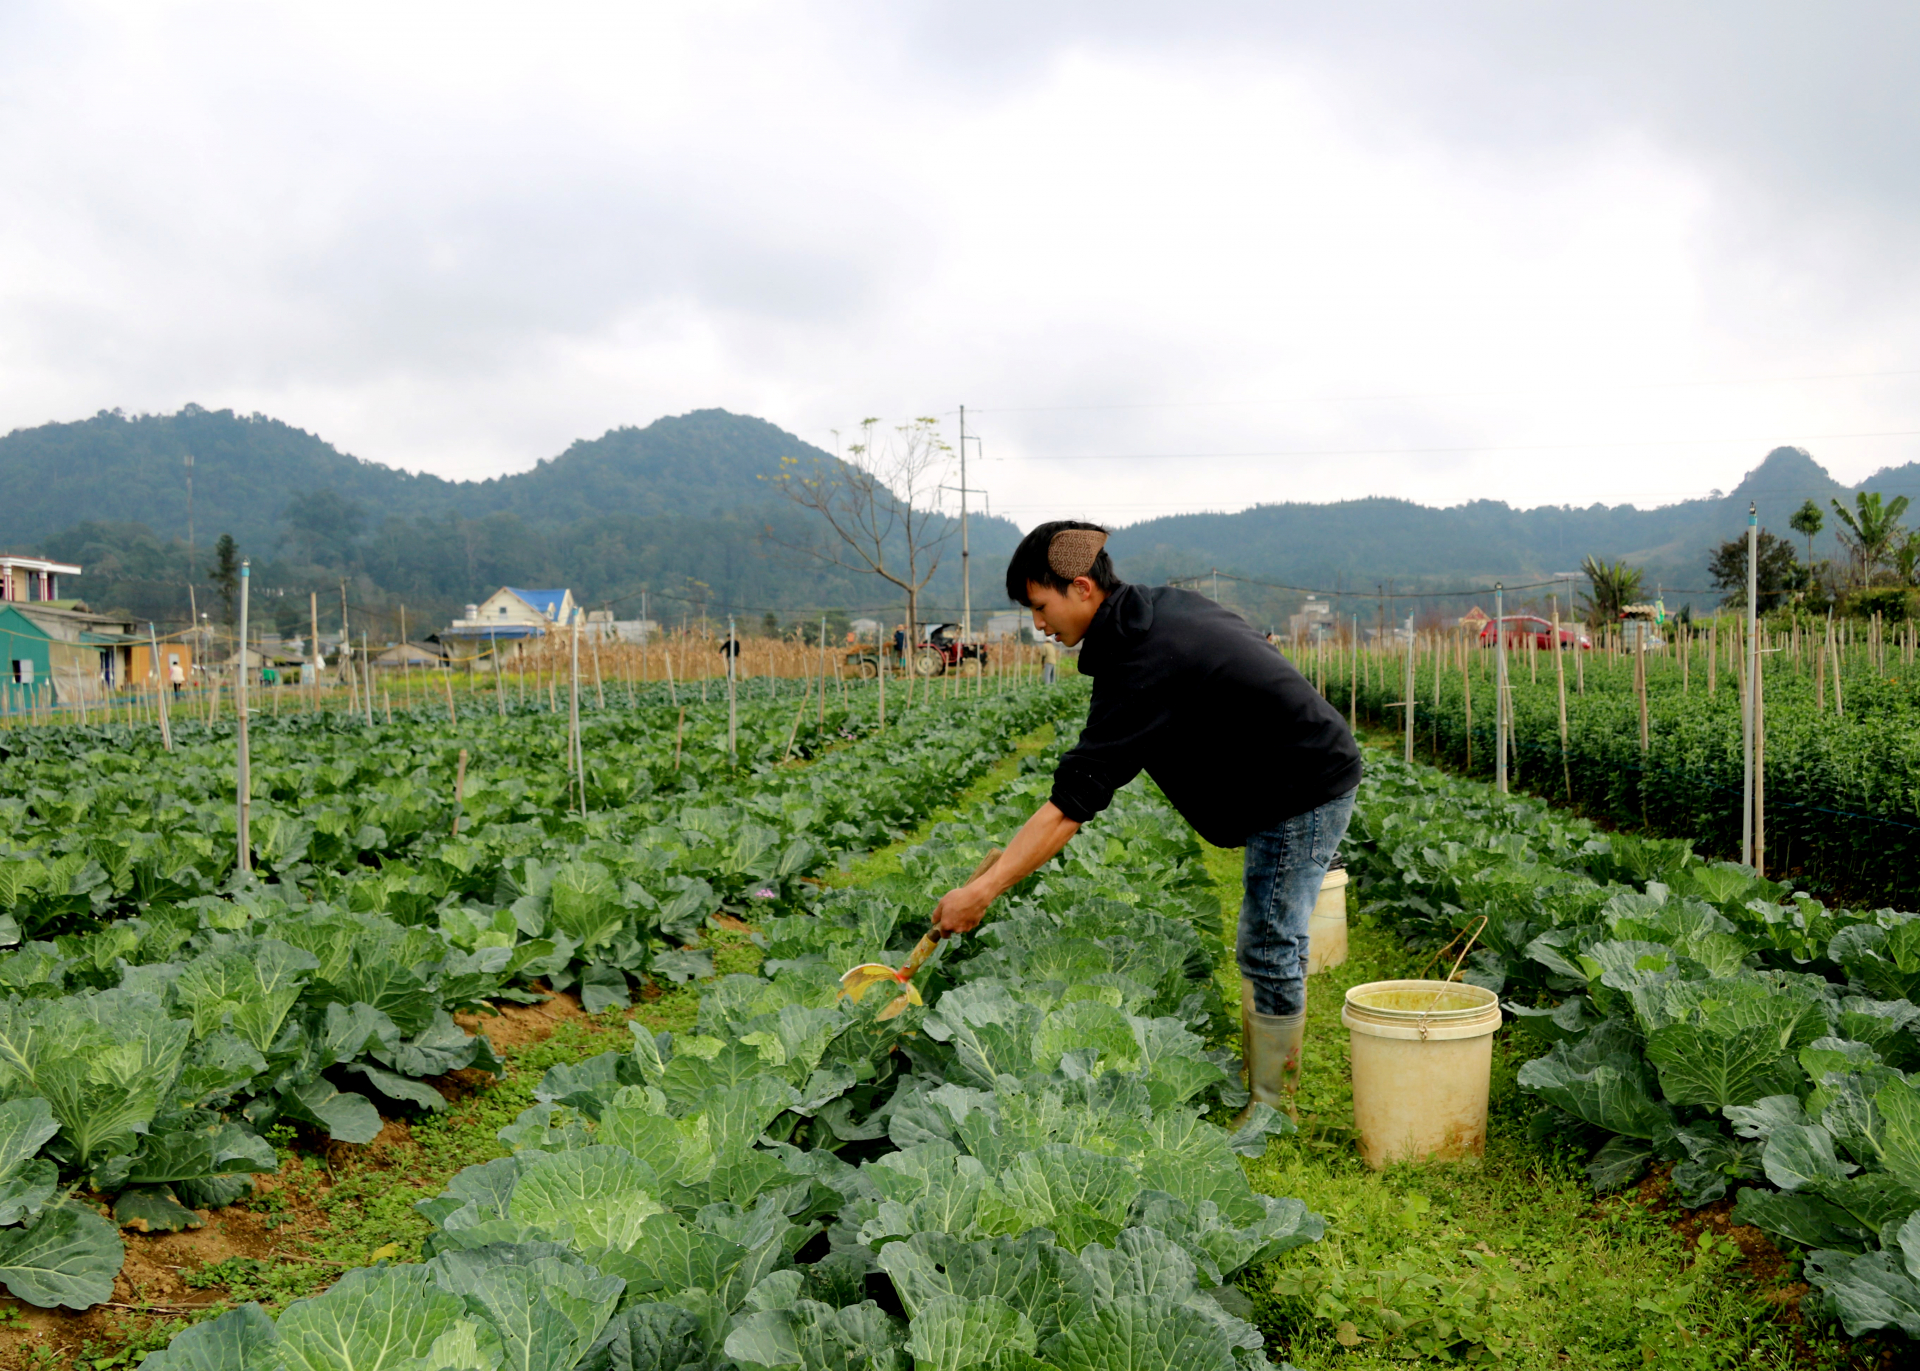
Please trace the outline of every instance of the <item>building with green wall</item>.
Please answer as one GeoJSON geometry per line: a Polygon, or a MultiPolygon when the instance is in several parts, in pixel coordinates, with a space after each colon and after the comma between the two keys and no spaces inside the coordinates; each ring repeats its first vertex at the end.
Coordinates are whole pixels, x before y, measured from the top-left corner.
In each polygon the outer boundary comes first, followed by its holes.
{"type": "Polygon", "coordinates": [[[0,713],[21,713],[48,701],[52,676],[50,635],[9,604],[0,603],[0,713]]]}

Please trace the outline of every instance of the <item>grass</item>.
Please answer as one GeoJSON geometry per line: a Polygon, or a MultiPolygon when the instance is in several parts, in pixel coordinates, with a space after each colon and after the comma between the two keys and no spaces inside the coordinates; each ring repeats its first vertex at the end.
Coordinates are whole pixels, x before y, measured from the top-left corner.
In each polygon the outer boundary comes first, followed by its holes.
{"type": "MultiPolygon", "coordinates": [[[[1496,1037],[1485,1157],[1460,1163],[1402,1164],[1377,1173],[1360,1162],[1355,1145],[1347,1032],[1339,1017],[1345,990],[1357,984],[1415,974],[1419,959],[1350,897],[1348,961],[1311,979],[1298,1133],[1272,1142],[1263,1158],[1246,1162],[1250,1182],[1265,1194],[1297,1197],[1326,1219],[1325,1239],[1244,1274],[1239,1281],[1276,1365],[1283,1357],[1304,1371],[1472,1362],[1509,1367],[1643,1368],[1844,1367],[1874,1364],[1871,1348],[1798,1323],[1788,1265],[1755,1230],[1729,1228],[1723,1204],[1698,1216],[1657,1208],[1665,1183],[1597,1201],[1581,1168],[1586,1155],[1529,1137],[1533,1100],[1516,1085],[1517,1070],[1533,1053],[1509,1030],[1496,1037]]],[[[1223,895],[1223,928],[1231,943],[1242,873],[1241,852],[1208,848],[1208,867],[1223,895]]],[[[1223,994],[1238,1001],[1238,972],[1229,964],[1220,972],[1223,994]]]]}
{"type": "Polygon", "coordinates": [[[1018,776],[1021,764],[1026,758],[1042,751],[1055,740],[1055,725],[1047,724],[1022,738],[994,766],[957,794],[948,804],[937,809],[908,834],[855,860],[829,878],[827,883],[836,886],[856,886],[870,883],[901,871],[901,854],[924,841],[936,825],[956,818],[983,803],[1018,776]]]}

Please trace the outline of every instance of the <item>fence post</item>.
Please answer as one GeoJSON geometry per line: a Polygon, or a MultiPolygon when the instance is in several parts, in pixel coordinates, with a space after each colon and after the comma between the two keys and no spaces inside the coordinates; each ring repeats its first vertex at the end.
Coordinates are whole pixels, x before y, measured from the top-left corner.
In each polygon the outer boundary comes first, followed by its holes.
{"type": "Polygon", "coordinates": [[[237,862],[240,871],[250,871],[250,768],[248,723],[247,654],[250,588],[250,560],[243,560],[241,566],[241,596],[235,701],[237,714],[236,787],[237,862]]]}
{"type": "Polygon", "coordinates": [[[1508,666],[1505,648],[1506,635],[1504,622],[1503,585],[1496,583],[1495,593],[1496,607],[1495,623],[1496,643],[1496,789],[1503,794],[1508,792],[1508,745],[1507,725],[1510,713],[1508,694],[1508,666]]]}
{"type": "Polygon", "coordinates": [[[1750,502],[1747,536],[1747,636],[1742,701],[1743,723],[1743,796],[1742,862],[1751,865],[1754,857],[1753,828],[1754,775],[1755,675],[1759,660],[1757,631],[1757,504],[1750,502]]]}

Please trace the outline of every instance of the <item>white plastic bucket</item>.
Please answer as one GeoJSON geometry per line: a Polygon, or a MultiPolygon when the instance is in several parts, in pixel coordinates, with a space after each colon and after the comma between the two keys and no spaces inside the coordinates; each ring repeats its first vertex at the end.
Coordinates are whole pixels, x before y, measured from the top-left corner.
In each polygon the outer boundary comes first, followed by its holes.
{"type": "Polygon", "coordinates": [[[1394,980],[1363,984],[1347,990],[1341,1018],[1350,1031],[1354,1113],[1363,1160],[1376,1170],[1402,1160],[1454,1160],[1484,1153],[1493,1035],[1503,1018],[1494,992],[1462,982],[1394,980]]]}
{"type": "Polygon", "coordinates": [[[1343,868],[1327,871],[1310,918],[1307,974],[1311,975],[1344,964],[1348,954],[1348,935],[1346,909],[1347,871],[1343,868]]]}

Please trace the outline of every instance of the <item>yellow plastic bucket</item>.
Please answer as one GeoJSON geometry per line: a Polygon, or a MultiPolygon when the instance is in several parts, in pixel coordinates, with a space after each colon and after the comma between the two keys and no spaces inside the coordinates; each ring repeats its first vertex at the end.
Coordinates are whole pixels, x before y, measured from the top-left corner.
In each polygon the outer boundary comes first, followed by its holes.
{"type": "Polygon", "coordinates": [[[1328,871],[1323,881],[1309,922],[1309,950],[1307,974],[1311,975],[1345,963],[1348,952],[1348,935],[1346,909],[1347,870],[1340,868],[1328,871]]]}
{"type": "Polygon", "coordinates": [[[1347,990],[1341,1018],[1350,1031],[1354,1116],[1364,1162],[1376,1170],[1402,1160],[1455,1160],[1484,1153],[1490,1077],[1492,1036],[1503,1018],[1494,992],[1466,983],[1425,980],[1391,980],[1360,985],[1347,990]]]}

